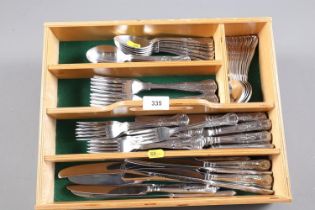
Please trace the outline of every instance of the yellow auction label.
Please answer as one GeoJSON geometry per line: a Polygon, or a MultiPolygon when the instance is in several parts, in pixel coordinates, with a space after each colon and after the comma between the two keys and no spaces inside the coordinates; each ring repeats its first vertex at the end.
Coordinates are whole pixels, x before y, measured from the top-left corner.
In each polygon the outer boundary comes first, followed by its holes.
{"type": "Polygon", "coordinates": [[[136,48],[140,48],[141,46],[141,45],[134,42],[130,40],[128,40],[127,43],[128,46],[136,48]]]}
{"type": "Polygon", "coordinates": [[[163,158],[164,156],[164,150],[160,149],[155,149],[157,150],[149,150],[148,153],[148,157],[151,158],[163,158]]]}

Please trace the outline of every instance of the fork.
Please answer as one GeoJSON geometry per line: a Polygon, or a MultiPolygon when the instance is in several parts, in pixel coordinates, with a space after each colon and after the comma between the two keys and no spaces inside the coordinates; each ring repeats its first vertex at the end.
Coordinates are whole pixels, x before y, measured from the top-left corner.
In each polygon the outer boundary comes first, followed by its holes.
{"type": "MultiPolygon", "coordinates": [[[[129,98],[125,95],[120,94],[112,95],[112,93],[108,93],[108,91],[96,90],[92,90],[94,91],[90,93],[90,105],[93,106],[105,106],[123,100],[142,100],[142,97],[135,95],[133,95],[129,98]]],[[[179,99],[204,99],[215,103],[219,102],[219,99],[217,95],[211,92],[205,92],[203,93],[198,95],[179,97],[176,98],[179,99]]]]}
{"type": "Polygon", "coordinates": [[[245,140],[241,140],[236,142],[230,146],[229,144],[225,145],[221,145],[211,137],[194,137],[185,139],[181,138],[172,138],[168,140],[164,141],[160,141],[155,138],[155,142],[150,141],[149,143],[145,142],[141,142],[136,140],[124,140],[126,139],[111,141],[89,141],[88,146],[88,153],[111,152],[130,152],[136,150],[146,150],[159,148],[177,150],[199,150],[209,146],[213,148],[273,148],[273,145],[265,142],[261,143],[249,143],[245,140]]]}
{"type": "MultiPolygon", "coordinates": [[[[76,134],[77,140],[88,140],[92,138],[95,140],[99,139],[100,140],[109,139],[117,137],[123,135],[141,135],[145,134],[154,136],[161,141],[169,139],[173,135],[180,132],[185,131],[191,131],[189,136],[193,136],[200,133],[197,129],[194,133],[194,129],[198,128],[202,129],[205,127],[212,127],[226,125],[235,125],[238,121],[237,115],[233,113],[229,113],[221,117],[203,122],[191,125],[184,126],[171,128],[167,127],[160,127],[149,129],[130,130],[133,124],[127,123],[125,124],[113,121],[111,125],[101,124],[99,127],[96,122],[91,126],[87,126],[88,122],[78,122],[76,130],[76,134]],[[125,125],[125,127],[122,126],[125,125]]],[[[183,121],[187,122],[188,115],[183,116],[183,121]]]]}
{"type": "Polygon", "coordinates": [[[95,104],[98,105],[96,102],[102,101],[106,105],[116,102],[120,100],[125,100],[130,99],[134,100],[136,99],[134,95],[144,90],[159,89],[167,89],[185,91],[192,92],[196,92],[205,93],[202,96],[206,98],[210,95],[215,95],[217,88],[217,83],[213,80],[207,80],[195,82],[186,82],[166,84],[157,84],[141,82],[141,81],[133,79],[115,78],[99,76],[95,76],[91,79],[91,83],[90,87],[91,91],[90,98],[90,104],[93,105],[95,104]]]}
{"type": "Polygon", "coordinates": [[[127,136],[109,140],[107,139],[103,139],[103,140],[99,138],[98,139],[94,139],[92,138],[87,141],[87,153],[112,152],[116,151],[119,152],[120,150],[124,150],[127,152],[129,147],[130,148],[134,148],[132,150],[140,148],[141,145],[146,144],[152,144],[159,141],[154,137],[156,136],[152,135],[141,135],[137,136],[127,136]]]}
{"type": "Polygon", "coordinates": [[[188,125],[189,121],[189,117],[185,114],[180,114],[169,117],[165,117],[162,119],[156,121],[146,122],[120,122],[116,121],[98,122],[77,122],[76,129],[76,134],[77,140],[84,140],[88,138],[95,137],[103,137],[108,139],[118,137],[124,134],[134,135],[141,134],[154,133],[149,129],[144,129],[144,128],[149,128],[163,126],[181,126],[188,125]],[[139,129],[143,129],[143,131],[137,131],[127,132],[130,130],[136,130],[139,129]]]}
{"type": "Polygon", "coordinates": [[[228,113],[218,118],[217,118],[205,120],[204,122],[194,124],[186,126],[172,128],[166,127],[161,127],[157,128],[157,135],[160,140],[166,140],[168,139],[175,134],[179,134],[182,132],[184,133],[183,137],[188,137],[201,135],[202,131],[206,128],[210,128],[214,127],[230,125],[231,126],[236,125],[238,121],[238,116],[234,113],[228,113]]]}
{"type": "Polygon", "coordinates": [[[185,91],[192,92],[199,92],[203,93],[205,91],[210,91],[215,92],[217,89],[217,83],[213,80],[206,80],[195,82],[185,82],[165,84],[158,84],[147,82],[141,82],[140,80],[132,79],[118,78],[98,76],[94,76],[91,80],[91,89],[111,90],[115,90],[119,92],[124,94],[131,95],[136,94],[144,90],[161,89],[168,89],[185,91]]]}

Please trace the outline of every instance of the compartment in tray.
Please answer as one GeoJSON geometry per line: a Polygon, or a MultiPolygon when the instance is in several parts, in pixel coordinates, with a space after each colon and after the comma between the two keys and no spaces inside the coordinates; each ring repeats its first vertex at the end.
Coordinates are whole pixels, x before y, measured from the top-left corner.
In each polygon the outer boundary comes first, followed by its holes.
{"type": "MultiPolygon", "coordinates": [[[[108,198],[104,199],[86,198],[80,197],[73,194],[65,187],[70,184],[72,183],[66,178],[58,178],[58,175],[59,171],[65,168],[82,164],[86,164],[101,163],[105,161],[95,161],[93,162],[73,162],[55,163],[54,189],[54,201],[57,202],[77,201],[96,200],[119,200],[134,199],[136,198],[120,198],[112,199],[108,198]]],[[[166,195],[166,193],[158,192],[154,192],[156,193],[151,193],[148,195],[142,195],[137,197],[136,199],[139,199],[151,198],[153,199],[160,195],[166,195]]],[[[245,196],[256,195],[253,193],[236,190],[238,196],[245,196]]],[[[264,156],[252,156],[251,158],[252,160],[266,158],[266,159],[270,159],[272,164],[272,157],[264,156]]],[[[168,184],[165,182],[160,181],[156,182],[152,182],[154,183],[161,184],[168,184]]],[[[111,160],[107,160],[104,162],[111,162],[111,160]]],[[[153,183],[148,181],[144,183],[153,183]]],[[[189,157],[193,159],[195,157],[189,157]]],[[[142,159],[145,160],[149,160],[147,159],[142,159]]],[[[270,170],[272,171],[272,167],[270,170]]]]}
{"type": "Polygon", "coordinates": [[[221,32],[218,24],[184,24],[186,25],[178,24],[154,24],[136,25],[130,24],[132,25],[123,25],[105,26],[93,27],[93,30],[82,27],[76,29],[77,32],[74,37],[69,38],[73,32],[66,28],[52,28],[52,31],[59,41],[59,64],[82,63],[86,63],[85,53],[89,49],[97,45],[114,45],[113,41],[113,37],[117,35],[125,34],[133,36],[145,36],[150,38],[159,37],[213,37],[215,49],[215,59],[221,59],[221,53],[220,34],[221,32]]]}
{"type": "Polygon", "coordinates": [[[225,32],[225,36],[233,36],[254,35],[258,35],[258,44],[256,48],[255,53],[251,62],[248,73],[248,81],[251,85],[253,90],[252,96],[249,102],[273,102],[274,97],[272,92],[273,84],[272,77],[274,66],[272,54],[273,46],[271,40],[272,38],[270,32],[270,25],[264,22],[251,23],[250,22],[246,23],[228,23],[224,24],[225,32]]]}
{"type": "MultiPolygon", "coordinates": [[[[89,106],[90,84],[90,79],[58,79],[58,102],[57,106],[61,107],[89,106]]],[[[162,83],[185,82],[192,82],[199,81],[207,79],[211,79],[215,80],[215,75],[201,75],[191,76],[185,75],[187,76],[166,76],[144,77],[140,77],[136,79],[146,82],[150,82],[164,84],[162,83]]],[[[166,95],[171,97],[169,98],[174,98],[194,95],[198,95],[198,93],[193,93],[180,91],[170,90],[152,90],[150,91],[144,91],[139,94],[139,96],[148,95],[162,96],[166,95]]]]}
{"type": "MultiPolygon", "coordinates": [[[[220,116],[224,116],[225,125],[221,126],[210,129],[212,133],[209,136],[215,138],[211,138],[213,142],[207,144],[214,145],[214,147],[206,146],[203,148],[195,147],[191,148],[196,154],[200,151],[223,150],[227,149],[225,148],[218,147],[219,144],[227,147],[236,143],[239,147],[233,149],[246,150],[249,148],[240,148],[239,145],[246,144],[255,144],[255,148],[259,150],[260,147],[257,147],[257,144],[269,145],[267,149],[273,149],[270,144],[274,144],[274,140],[271,134],[270,128],[273,126],[269,121],[266,121],[266,115],[255,115],[259,118],[248,120],[248,115],[243,116],[242,113],[226,115],[222,114],[220,116]],[[245,129],[239,127],[233,128],[232,124],[235,125],[235,119],[236,117],[243,120],[238,120],[237,125],[245,124],[248,128],[252,128],[259,125],[258,129],[251,129],[240,132],[239,129],[245,129]],[[226,137],[241,134],[249,134],[253,133],[258,133],[253,136],[247,137],[243,136],[239,136],[231,138],[224,138],[226,137]],[[263,124],[255,124],[254,120],[262,120],[263,124]],[[250,142],[239,142],[245,140],[246,137],[250,142]],[[270,133],[259,133],[263,131],[269,131],[270,133]],[[233,138],[233,142],[229,141],[233,138]],[[220,137],[222,137],[222,144],[220,137]],[[245,123],[244,119],[247,119],[245,123]],[[254,141],[250,141],[252,138],[254,141]]],[[[158,119],[162,116],[139,116],[135,117],[122,117],[110,118],[84,119],[62,120],[56,120],[56,134],[55,155],[73,154],[87,154],[87,145],[91,136],[86,137],[86,134],[91,135],[91,131],[95,136],[94,130],[89,129],[88,133],[85,129],[85,138],[79,138],[77,139],[75,134],[77,122],[93,122],[108,121],[131,122],[135,122],[139,123],[150,122],[151,124],[154,122],[158,123],[158,119]]],[[[184,118],[185,121],[181,120],[182,123],[186,123],[186,119],[189,119],[189,124],[194,125],[207,121],[207,115],[188,115],[188,118],[184,118]]],[[[162,121],[169,122],[170,118],[178,122],[180,115],[170,115],[162,121]]],[[[190,150],[178,149],[174,150],[170,149],[165,149],[165,151],[188,151],[190,150]]],[[[131,153],[141,152],[141,150],[132,150],[131,153]]],[[[105,133],[101,135],[104,137],[105,133]]],[[[166,127],[172,127],[171,125],[166,127]]],[[[194,135],[200,135],[199,133],[194,135]]],[[[145,152],[148,150],[142,150],[145,152]]],[[[108,150],[106,153],[110,153],[108,150]]],[[[125,151],[124,154],[128,154],[125,151]]],[[[209,135],[205,134],[206,137],[209,135]]],[[[227,148],[233,150],[232,148],[227,148]]]]}

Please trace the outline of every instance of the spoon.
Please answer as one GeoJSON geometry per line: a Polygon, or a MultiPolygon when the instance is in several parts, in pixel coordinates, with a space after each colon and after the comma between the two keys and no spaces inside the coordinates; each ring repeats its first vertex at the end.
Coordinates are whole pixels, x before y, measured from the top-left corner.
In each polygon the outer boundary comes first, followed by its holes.
{"type": "Polygon", "coordinates": [[[178,37],[160,37],[151,39],[147,37],[139,37],[127,35],[119,35],[114,38],[115,45],[122,51],[127,54],[138,55],[142,55],[149,56],[154,53],[165,52],[177,55],[189,55],[192,60],[203,60],[214,59],[214,46],[212,38],[200,38],[178,37]]]}
{"type": "Polygon", "coordinates": [[[239,80],[231,80],[229,81],[230,97],[231,101],[234,102],[238,103],[243,102],[244,99],[246,94],[245,95],[246,91],[244,84],[239,80]]]}
{"type": "Polygon", "coordinates": [[[171,61],[186,60],[190,60],[190,56],[147,56],[129,55],[125,54],[121,51],[116,48],[116,47],[108,45],[100,45],[90,49],[86,52],[86,56],[88,60],[92,63],[114,62],[121,63],[121,62],[132,61],[171,61]]]}

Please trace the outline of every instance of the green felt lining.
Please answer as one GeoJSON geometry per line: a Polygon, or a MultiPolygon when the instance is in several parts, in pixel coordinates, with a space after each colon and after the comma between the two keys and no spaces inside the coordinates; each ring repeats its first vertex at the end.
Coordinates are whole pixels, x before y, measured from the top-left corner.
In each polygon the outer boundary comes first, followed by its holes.
{"type": "MultiPolygon", "coordinates": [[[[89,87],[89,79],[60,79],[58,82],[58,107],[89,106],[89,96],[90,92],[89,87]]],[[[57,120],[56,129],[56,154],[66,154],[85,153],[85,142],[77,142],[75,139],[74,129],[76,120],[57,120]]],[[[60,42],[59,53],[59,64],[80,63],[87,63],[88,61],[85,57],[85,53],[88,49],[97,45],[106,44],[114,45],[112,40],[104,40],[106,41],[60,42]]],[[[55,169],[55,194],[54,201],[70,201],[89,200],[72,195],[65,187],[69,182],[65,179],[58,179],[57,174],[62,168],[79,163],[57,163],[55,169]]],[[[258,50],[256,50],[249,72],[249,81],[253,88],[253,94],[250,102],[262,101],[263,99],[261,89],[259,70],[258,50]]],[[[198,81],[206,79],[215,79],[215,75],[197,75],[193,76],[169,76],[147,77],[136,78],[145,82],[166,83],[192,81],[198,81]]],[[[176,91],[168,91],[154,90],[156,91],[145,92],[140,95],[168,95],[172,98],[183,96],[192,95],[188,93],[176,91]]],[[[127,118],[118,118],[96,119],[88,119],[92,121],[104,120],[132,121],[133,117],[127,118]]]]}

